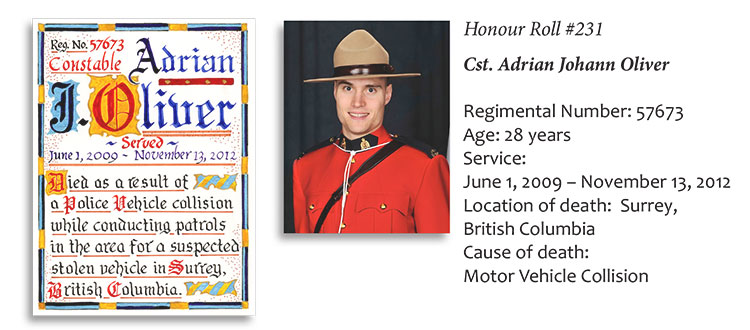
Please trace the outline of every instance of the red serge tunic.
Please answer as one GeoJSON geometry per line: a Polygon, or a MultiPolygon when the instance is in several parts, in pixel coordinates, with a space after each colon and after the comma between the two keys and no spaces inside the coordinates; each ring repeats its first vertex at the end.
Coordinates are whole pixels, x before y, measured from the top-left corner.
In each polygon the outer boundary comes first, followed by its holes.
{"type": "MultiPolygon", "coordinates": [[[[441,155],[432,156],[409,145],[404,145],[354,182],[328,212],[320,232],[327,233],[449,233],[449,170],[446,158],[441,155]]],[[[329,139],[330,144],[306,154],[295,161],[293,169],[293,187],[295,228],[298,233],[313,233],[321,212],[333,193],[370,157],[393,139],[382,126],[371,134],[353,141],[342,137],[329,139]]]]}

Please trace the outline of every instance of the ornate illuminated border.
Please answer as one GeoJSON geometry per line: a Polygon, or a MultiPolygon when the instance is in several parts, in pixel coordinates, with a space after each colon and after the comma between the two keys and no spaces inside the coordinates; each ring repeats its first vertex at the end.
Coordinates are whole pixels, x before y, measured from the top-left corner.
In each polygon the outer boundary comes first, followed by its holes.
{"type": "Polygon", "coordinates": [[[248,43],[247,24],[189,24],[149,23],[82,24],[63,24],[47,23],[38,25],[38,65],[37,69],[38,101],[38,142],[38,230],[39,234],[37,262],[39,275],[38,296],[38,309],[43,310],[137,310],[173,309],[248,309],[248,252],[249,248],[248,225],[248,156],[247,152],[248,136],[247,126],[248,104],[248,43]],[[241,189],[242,199],[242,285],[243,291],[242,302],[139,302],[129,303],[123,302],[111,303],[89,302],[46,302],[44,291],[44,260],[45,238],[44,214],[45,209],[44,196],[45,187],[44,168],[44,145],[43,122],[45,97],[44,86],[44,37],[45,31],[88,31],[92,32],[103,31],[241,31],[242,79],[241,91],[242,107],[242,185],[241,189]]]}

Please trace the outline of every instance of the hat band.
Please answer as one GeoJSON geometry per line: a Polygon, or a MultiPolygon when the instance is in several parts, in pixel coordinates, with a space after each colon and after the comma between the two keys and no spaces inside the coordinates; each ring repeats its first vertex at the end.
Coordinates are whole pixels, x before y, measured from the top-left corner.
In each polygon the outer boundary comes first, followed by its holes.
{"type": "Polygon", "coordinates": [[[389,74],[395,71],[394,67],[388,64],[370,64],[368,65],[360,65],[340,66],[334,68],[334,77],[357,75],[389,74]]]}

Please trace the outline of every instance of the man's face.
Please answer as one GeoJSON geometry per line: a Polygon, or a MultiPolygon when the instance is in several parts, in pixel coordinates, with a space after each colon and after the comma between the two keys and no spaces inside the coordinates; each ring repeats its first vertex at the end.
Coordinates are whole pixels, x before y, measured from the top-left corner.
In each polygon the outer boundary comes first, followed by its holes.
{"type": "Polygon", "coordinates": [[[386,78],[373,78],[371,79],[355,79],[336,81],[334,87],[334,97],[336,101],[337,113],[338,118],[342,125],[342,131],[345,136],[350,139],[355,139],[368,134],[374,131],[382,125],[384,116],[384,106],[389,103],[392,93],[392,87],[390,84],[386,86],[386,78]]]}

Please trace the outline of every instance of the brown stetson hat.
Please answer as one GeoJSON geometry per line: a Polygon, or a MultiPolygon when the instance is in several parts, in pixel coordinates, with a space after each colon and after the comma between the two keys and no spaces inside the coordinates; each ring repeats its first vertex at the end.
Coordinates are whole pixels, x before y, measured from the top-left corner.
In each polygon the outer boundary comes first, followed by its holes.
{"type": "Polygon", "coordinates": [[[394,67],[389,64],[389,54],[383,47],[370,33],[363,29],[359,29],[351,32],[339,43],[334,52],[333,60],[334,70],[334,76],[326,78],[305,79],[304,82],[324,82],[351,79],[398,77],[411,77],[420,76],[420,73],[395,73],[394,67]]]}

